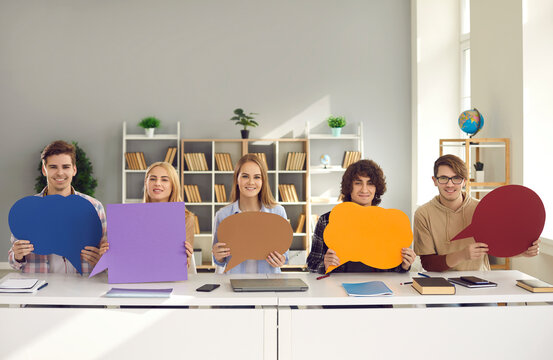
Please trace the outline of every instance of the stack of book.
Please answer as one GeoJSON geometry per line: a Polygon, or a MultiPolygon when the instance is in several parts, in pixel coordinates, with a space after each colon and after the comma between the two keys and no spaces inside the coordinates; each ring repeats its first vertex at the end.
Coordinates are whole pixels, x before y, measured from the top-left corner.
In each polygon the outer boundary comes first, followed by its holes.
{"type": "Polygon", "coordinates": [[[185,191],[187,202],[202,202],[199,190],[198,185],[188,185],[184,184],[183,187],[185,191]]]}
{"type": "Polygon", "coordinates": [[[128,152],[124,154],[127,162],[128,169],[133,170],[146,170],[147,166],[145,161],[144,154],[141,152],[128,152]]]}
{"type": "Polygon", "coordinates": [[[215,184],[215,189],[216,201],[219,203],[223,203],[227,202],[227,200],[225,188],[223,184],[215,184]]]}
{"type": "Polygon", "coordinates": [[[217,153],[216,152],[215,157],[217,168],[220,171],[234,171],[233,167],[231,157],[229,153],[217,153]]]}
{"type": "Polygon", "coordinates": [[[267,161],[265,153],[252,153],[252,154],[257,156],[264,165],[265,165],[266,169],[268,169],[267,161]]]}
{"type": "Polygon", "coordinates": [[[306,153],[300,152],[288,152],[285,168],[286,171],[300,171],[304,169],[304,166],[306,158],[306,153]]]}
{"type": "Polygon", "coordinates": [[[296,233],[303,233],[303,230],[305,222],[306,217],[303,213],[299,215],[297,226],[295,230],[296,233]]]}
{"type": "Polygon", "coordinates": [[[294,184],[279,184],[279,192],[281,200],[281,201],[286,202],[299,202],[298,195],[297,197],[296,189],[294,184]]]}
{"type": "Polygon", "coordinates": [[[164,160],[164,162],[169,162],[167,163],[173,164],[177,151],[177,147],[169,147],[167,150],[164,160]]]}
{"type": "Polygon", "coordinates": [[[344,155],[343,164],[342,163],[342,168],[346,168],[350,165],[360,160],[361,158],[361,152],[357,151],[346,151],[344,155]]]}
{"type": "Polygon", "coordinates": [[[183,153],[186,163],[187,167],[189,171],[207,171],[209,170],[204,153],[183,153]]]}

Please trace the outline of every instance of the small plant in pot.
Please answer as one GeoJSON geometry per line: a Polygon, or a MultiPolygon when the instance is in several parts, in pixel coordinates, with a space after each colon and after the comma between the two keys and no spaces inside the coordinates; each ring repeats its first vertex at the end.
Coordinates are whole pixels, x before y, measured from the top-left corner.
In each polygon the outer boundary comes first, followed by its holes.
{"type": "Polygon", "coordinates": [[[154,117],[146,117],[139,122],[138,126],[139,126],[145,129],[145,133],[147,137],[152,138],[154,135],[154,130],[160,126],[160,120],[154,117]]]}
{"type": "Polygon", "coordinates": [[[241,131],[241,135],[243,139],[249,138],[249,130],[247,130],[247,126],[254,127],[260,125],[254,119],[254,115],[258,115],[257,113],[253,113],[245,114],[242,108],[238,108],[234,110],[235,117],[234,115],[230,120],[235,121],[235,125],[240,125],[244,127],[241,131]]]}
{"type": "Polygon", "coordinates": [[[341,116],[336,117],[334,116],[329,116],[327,120],[328,124],[332,131],[332,135],[338,137],[336,136],[340,136],[341,132],[341,130],[346,124],[346,122],[345,117],[341,116]]]}
{"type": "Polygon", "coordinates": [[[475,174],[475,182],[480,183],[484,182],[484,164],[481,162],[476,162],[474,165],[476,171],[475,174]]]}

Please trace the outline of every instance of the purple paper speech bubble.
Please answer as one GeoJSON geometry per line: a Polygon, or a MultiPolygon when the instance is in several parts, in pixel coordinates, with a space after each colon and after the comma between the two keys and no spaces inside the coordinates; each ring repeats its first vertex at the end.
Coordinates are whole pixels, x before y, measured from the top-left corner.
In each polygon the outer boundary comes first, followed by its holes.
{"type": "Polygon", "coordinates": [[[116,204],[108,204],[106,208],[107,216],[107,230],[109,246],[109,250],[104,254],[91,273],[91,277],[109,267],[108,276],[108,283],[115,283],[159,282],[187,280],[187,258],[184,243],[186,239],[185,218],[185,203],[164,202],[162,203],[116,204]]]}

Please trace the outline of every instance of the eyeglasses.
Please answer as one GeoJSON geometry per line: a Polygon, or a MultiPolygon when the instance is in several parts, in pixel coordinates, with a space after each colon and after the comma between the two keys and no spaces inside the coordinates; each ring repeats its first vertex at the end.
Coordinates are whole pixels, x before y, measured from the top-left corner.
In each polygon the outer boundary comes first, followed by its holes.
{"type": "Polygon", "coordinates": [[[446,184],[451,180],[453,184],[458,185],[462,183],[464,179],[460,176],[449,177],[445,176],[441,176],[437,178],[438,183],[441,184],[446,184]]]}

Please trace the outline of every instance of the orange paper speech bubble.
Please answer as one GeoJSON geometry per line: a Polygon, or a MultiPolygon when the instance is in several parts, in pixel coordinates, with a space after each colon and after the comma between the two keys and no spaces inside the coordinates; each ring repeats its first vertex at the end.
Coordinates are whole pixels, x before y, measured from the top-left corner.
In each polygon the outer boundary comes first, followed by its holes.
{"type": "MultiPolygon", "coordinates": [[[[358,261],[375,268],[382,269],[394,268],[402,263],[401,249],[410,246],[413,236],[408,216],[400,210],[394,209],[386,209],[375,206],[364,207],[352,202],[344,202],[334,207],[330,214],[329,222],[324,232],[324,241],[329,248],[335,251],[337,256],[340,260],[340,265],[350,261],[358,261]]],[[[337,266],[329,266],[326,272],[332,271],[337,266]]]]}
{"type": "Polygon", "coordinates": [[[273,251],[283,254],[290,248],[292,241],[293,231],[288,221],[282,217],[276,214],[261,212],[243,212],[228,217],[220,223],[217,231],[219,241],[226,244],[226,247],[230,248],[231,257],[226,266],[225,272],[226,272],[248,259],[257,260],[264,260],[273,251]]]}

